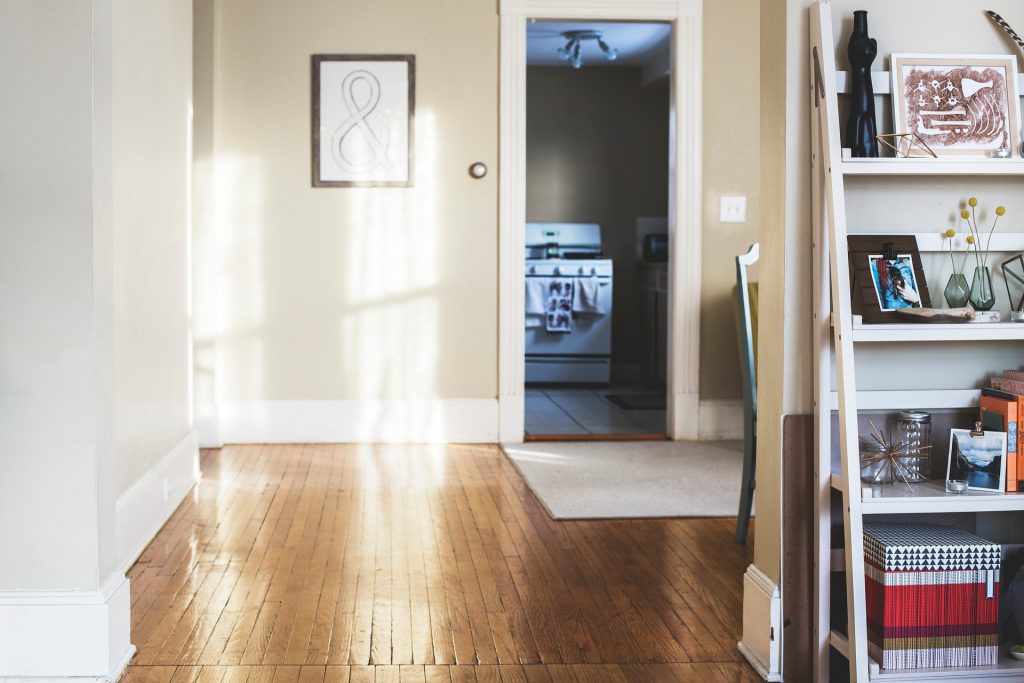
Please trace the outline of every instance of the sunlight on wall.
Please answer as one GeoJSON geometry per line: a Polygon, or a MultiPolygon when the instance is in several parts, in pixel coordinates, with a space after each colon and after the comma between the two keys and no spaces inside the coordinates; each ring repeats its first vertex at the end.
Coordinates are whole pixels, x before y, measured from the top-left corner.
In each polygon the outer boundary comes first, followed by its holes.
{"type": "Polygon", "coordinates": [[[265,263],[263,232],[263,184],[264,174],[261,161],[255,158],[221,158],[216,159],[214,167],[217,270],[219,274],[216,308],[216,336],[218,344],[227,343],[235,355],[233,364],[221,362],[218,348],[215,366],[218,370],[216,394],[222,395],[221,386],[228,382],[235,387],[245,387],[248,392],[258,396],[264,386],[264,347],[265,301],[264,297],[265,263]],[[234,377],[224,376],[228,369],[244,370],[234,377]]]}
{"type": "MultiPolygon", "coordinates": [[[[438,183],[438,133],[434,111],[424,110],[416,116],[416,187],[404,191],[414,196],[395,203],[392,190],[380,188],[351,188],[346,219],[348,260],[341,274],[345,308],[340,320],[343,366],[358,394],[366,397],[427,399],[436,395],[440,314],[438,261],[441,205],[438,183]]],[[[441,415],[408,415],[409,420],[441,420],[441,415]]]]}

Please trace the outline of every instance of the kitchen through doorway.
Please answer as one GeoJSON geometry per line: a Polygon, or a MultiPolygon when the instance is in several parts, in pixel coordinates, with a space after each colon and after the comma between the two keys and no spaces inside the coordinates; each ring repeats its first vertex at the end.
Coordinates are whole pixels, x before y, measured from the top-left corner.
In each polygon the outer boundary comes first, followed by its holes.
{"type": "Polygon", "coordinates": [[[526,33],[526,209],[524,286],[525,294],[525,439],[530,440],[667,439],[668,326],[670,305],[669,221],[672,24],[663,22],[559,21],[530,21],[526,33]]]}

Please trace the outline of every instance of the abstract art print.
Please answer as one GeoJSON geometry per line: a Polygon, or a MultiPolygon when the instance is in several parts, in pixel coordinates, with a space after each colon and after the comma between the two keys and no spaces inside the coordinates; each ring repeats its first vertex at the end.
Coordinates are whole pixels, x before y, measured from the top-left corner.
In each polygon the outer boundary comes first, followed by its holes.
{"type": "Polygon", "coordinates": [[[949,455],[946,480],[967,480],[969,489],[996,492],[1003,492],[1005,486],[1006,466],[1005,457],[1007,442],[1007,432],[986,431],[982,432],[973,432],[967,429],[951,429],[949,455]]]}
{"type": "Polygon", "coordinates": [[[414,183],[414,145],[415,57],[411,55],[312,55],[312,182],[314,187],[411,187],[414,183]]]}
{"type": "Polygon", "coordinates": [[[939,156],[959,155],[990,156],[998,150],[1005,149],[1015,154],[1019,148],[1020,126],[1016,60],[1012,55],[948,55],[892,54],[891,59],[892,87],[895,132],[916,134],[939,156]]]}

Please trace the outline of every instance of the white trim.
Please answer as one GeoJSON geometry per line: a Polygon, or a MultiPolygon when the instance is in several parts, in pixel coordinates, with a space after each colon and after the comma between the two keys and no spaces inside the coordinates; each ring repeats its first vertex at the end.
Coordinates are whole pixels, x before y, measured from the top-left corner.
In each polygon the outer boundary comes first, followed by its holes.
{"type": "Polygon", "coordinates": [[[781,595],[779,587],[755,565],[751,563],[744,574],[743,591],[743,632],[742,639],[738,644],[738,649],[744,657],[766,681],[782,681],[781,662],[781,595]]]}
{"type": "Polygon", "coordinates": [[[701,440],[737,440],[743,438],[743,400],[713,400],[712,399],[699,401],[699,436],[701,440]]]}
{"type": "Polygon", "coordinates": [[[528,18],[569,19],[650,20],[673,22],[671,101],[669,222],[670,244],[670,288],[668,385],[668,435],[674,439],[700,439],[699,404],[701,260],[702,236],[702,14],[703,0],[634,0],[627,3],[620,0],[501,0],[500,51],[499,265],[499,435],[503,443],[520,443],[524,434],[524,306],[522,249],[525,223],[526,123],[526,25],[528,18]]]}
{"type": "Polygon", "coordinates": [[[495,443],[498,436],[498,402],[493,399],[427,399],[419,400],[386,399],[382,400],[261,401],[221,403],[220,408],[220,422],[224,443],[357,443],[368,442],[495,443]]]}
{"type": "Polygon", "coordinates": [[[184,437],[152,468],[119,497],[116,503],[117,553],[118,565],[125,573],[139,556],[192,488],[200,479],[198,446],[196,433],[193,429],[184,437]]]}
{"type": "Polygon", "coordinates": [[[199,447],[202,448],[220,448],[224,443],[221,434],[219,417],[215,406],[205,406],[196,409],[194,417],[194,429],[196,433],[199,447]]]}
{"type": "Polygon", "coordinates": [[[77,683],[104,683],[117,680],[135,652],[135,648],[130,642],[130,589],[128,580],[118,572],[96,590],[68,591],[0,591],[0,682],[22,682],[63,681],[74,678],[77,683]]]}

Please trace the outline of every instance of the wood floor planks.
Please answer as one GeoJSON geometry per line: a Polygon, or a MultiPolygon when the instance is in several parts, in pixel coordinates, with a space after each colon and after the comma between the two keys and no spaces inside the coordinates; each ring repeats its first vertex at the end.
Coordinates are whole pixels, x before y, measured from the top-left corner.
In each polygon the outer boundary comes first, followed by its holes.
{"type": "Polygon", "coordinates": [[[551,519],[497,447],[481,445],[323,445],[243,445],[202,452],[203,478],[131,569],[133,641],[139,650],[124,679],[126,683],[514,683],[669,681],[757,681],[757,676],[739,657],[742,574],[750,559],[749,548],[732,543],[734,519],[674,519],[558,522],[551,519]]]}

